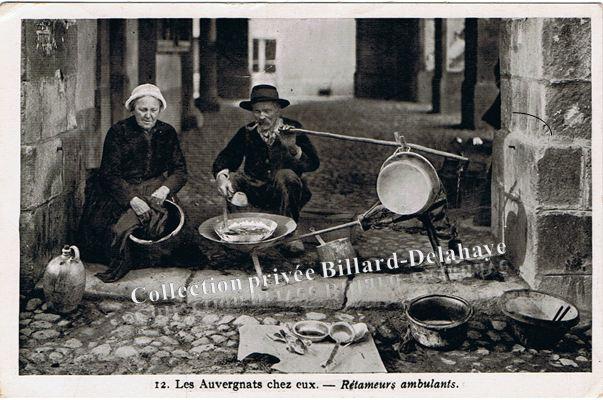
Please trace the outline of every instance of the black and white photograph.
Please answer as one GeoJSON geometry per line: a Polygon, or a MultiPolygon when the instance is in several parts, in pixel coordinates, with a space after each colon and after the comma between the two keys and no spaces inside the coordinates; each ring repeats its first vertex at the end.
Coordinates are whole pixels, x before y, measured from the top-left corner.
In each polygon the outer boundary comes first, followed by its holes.
{"type": "Polygon", "coordinates": [[[19,17],[19,66],[17,130],[2,133],[19,145],[18,230],[13,232],[19,264],[13,267],[15,308],[6,312],[19,320],[11,346],[18,353],[14,379],[95,376],[118,376],[126,392],[128,379],[144,376],[146,393],[192,396],[213,390],[232,395],[312,394],[312,389],[328,395],[428,393],[451,396],[468,387],[463,377],[522,377],[514,393],[530,389],[529,379],[569,372],[584,379],[573,395],[602,394],[594,375],[601,357],[593,349],[593,331],[598,323],[592,248],[597,247],[593,209],[600,213],[601,197],[593,195],[593,178],[601,180],[600,161],[590,137],[600,126],[600,104],[593,103],[595,75],[600,89],[600,38],[601,8],[575,5],[552,17],[496,13],[480,18],[453,4],[450,12],[416,17],[416,13],[321,15],[307,17],[292,10],[270,14],[271,5],[261,4],[263,12],[208,12],[192,3],[188,13],[158,15],[110,13],[47,18],[19,17]]]}

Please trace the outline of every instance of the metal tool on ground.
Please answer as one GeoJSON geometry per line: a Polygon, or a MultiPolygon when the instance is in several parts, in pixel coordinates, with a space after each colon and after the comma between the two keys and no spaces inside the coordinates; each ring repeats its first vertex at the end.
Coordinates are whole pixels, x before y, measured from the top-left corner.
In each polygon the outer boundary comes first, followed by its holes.
{"type": "Polygon", "coordinates": [[[311,345],[311,341],[305,341],[292,333],[284,329],[280,329],[278,332],[270,333],[266,333],[267,337],[274,341],[286,343],[287,345],[287,350],[292,353],[303,355],[307,352],[310,345],[311,345]]]}
{"type": "Polygon", "coordinates": [[[304,356],[288,351],[286,343],[275,341],[265,335],[278,332],[283,327],[274,325],[247,324],[240,327],[239,332],[240,337],[237,360],[242,360],[248,357],[260,354],[269,354],[280,360],[271,368],[287,373],[387,373],[370,332],[361,340],[348,347],[340,348],[335,363],[331,364],[328,370],[320,366],[332,351],[333,343],[325,341],[313,342],[304,356]]]}
{"type": "Polygon", "coordinates": [[[336,343],[331,352],[329,356],[321,365],[321,367],[326,368],[331,364],[332,364],[338,351],[342,348],[344,348],[348,346],[354,342],[355,334],[354,329],[349,323],[343,322],[339,322],[331,325],[329,331],[329,335],[336,343]]]}

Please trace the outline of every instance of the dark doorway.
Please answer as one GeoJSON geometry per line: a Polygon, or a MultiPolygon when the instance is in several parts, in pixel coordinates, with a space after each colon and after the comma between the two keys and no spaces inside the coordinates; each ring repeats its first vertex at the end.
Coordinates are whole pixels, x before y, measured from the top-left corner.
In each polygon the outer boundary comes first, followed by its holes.
{"type": "Polygon", "coordinates": [[[391,99],[407,101],[417,101],[417,75],[419,64],[420,51],[419,34],[419,19],[404,18],[406,19],[356,19],[356,57],[355,96],[360,97],[382,99],[391,99]]]}
{"type": "Polygon", "coordinates": [[[245,98],[249,95],[250,83],[250,75],[248,65],[248,19],[216,19],[217,29],[216,47],[218,67],[218,95],[223,98],[245,98]]]}

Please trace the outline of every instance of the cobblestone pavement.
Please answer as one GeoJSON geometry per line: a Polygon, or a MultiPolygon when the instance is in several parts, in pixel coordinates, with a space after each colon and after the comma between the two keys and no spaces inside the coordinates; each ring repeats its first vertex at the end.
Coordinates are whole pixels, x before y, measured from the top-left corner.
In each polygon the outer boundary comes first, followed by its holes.
{"type": "Polygon", "coordinates": [[[62,316],[49,312],[39,298],[30,299],[20,315],[20,349],[19,368],[21,374],[90,374],[94,375],[117,374],[159,374],[270,373],[274,358],[262,356],[237,362],[238,326],[251,323],[279,324],[306,319],[316,319],[329,321],[367,322],[388,372],[571,372],[591,370],[591,341],[590,330],[567,334],[557,346],[550,350],[527,349],[515,342],[507,324],[501,316],[478,313],[470,322],[466,340],[458,349],[451,351],[438,351],[426,349],[404,341],[407,325],[401,310],[305,311],[245,310],[220,311],[187,307],[176,308],[168,306],[137,305],[109,300],[99,302],[85,301],[73,316],[62,316]]]}

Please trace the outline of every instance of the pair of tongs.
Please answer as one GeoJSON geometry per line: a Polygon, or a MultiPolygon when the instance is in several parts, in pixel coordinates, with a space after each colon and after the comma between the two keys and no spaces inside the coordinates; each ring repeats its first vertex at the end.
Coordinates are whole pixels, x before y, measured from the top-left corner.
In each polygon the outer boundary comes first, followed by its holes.
{"type": "Polygon", "coordinates": [[[293,334],[284,330],[285,329],[280,329],[279,331],[271,334],[267,333],[266,332],[266,336],[273,341],[282,342],[287,344],[287,350],[293,353],[304,355],[308,349],[310,342],[307,342],[299,338],[293,334]]]}

